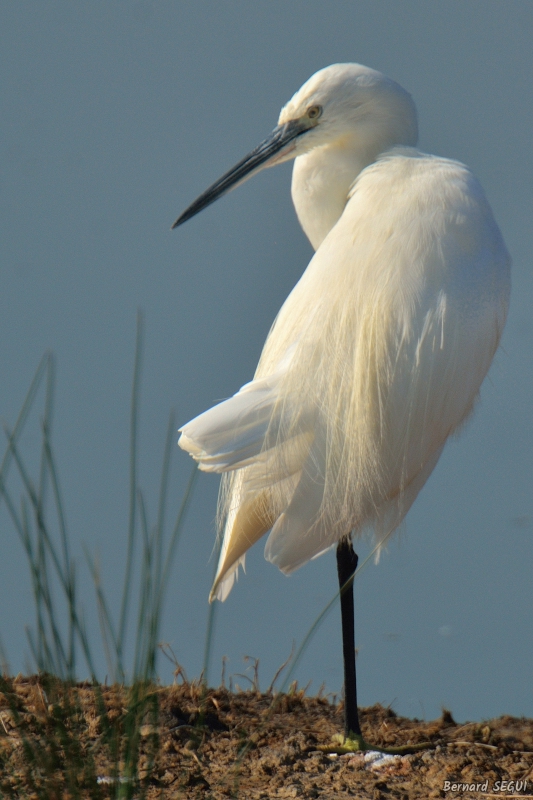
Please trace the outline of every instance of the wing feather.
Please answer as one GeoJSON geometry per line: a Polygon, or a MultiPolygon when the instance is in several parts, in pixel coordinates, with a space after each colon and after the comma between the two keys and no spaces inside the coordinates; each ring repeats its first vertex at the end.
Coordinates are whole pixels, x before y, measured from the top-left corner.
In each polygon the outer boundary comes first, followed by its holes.
{"type": "Polygon", "coordinates": [[[288,573],[353,531],[355,536],[370,528],[382,544],[399,525],[436,464],[445,443],[471,411],[500,339],[508,309],[510,260],[481,188],[466,166],[407,148],[394,150],[360,173],[342,216],[320,246],[307,269],[281,309],[266,342],[254,380],[233,397],[184,426],[180,442],[206,471],[224,471],[220,507],[224,539],[213,595],[223,599],[230,590],[247,549],[272,527],[264,555],[288,573]]]}

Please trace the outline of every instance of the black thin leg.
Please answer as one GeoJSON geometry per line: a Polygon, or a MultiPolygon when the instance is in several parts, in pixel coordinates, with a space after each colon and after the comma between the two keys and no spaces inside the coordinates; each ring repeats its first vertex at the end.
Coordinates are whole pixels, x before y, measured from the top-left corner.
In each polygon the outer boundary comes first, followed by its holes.
{"type": "Polygon", "coordinates": [[[358,557],[354,551],[350,541],[346,539],[340,541],[337,548],[337,565],[339,586],[342,591],[340,599],[341,607],[344,671],[345,719],[345,737],[350,738],[351,733],[361,737],[361,731],[358,714],[357,701],[355,652],[354,621],[353,576],[357,567],[358,557]]]}

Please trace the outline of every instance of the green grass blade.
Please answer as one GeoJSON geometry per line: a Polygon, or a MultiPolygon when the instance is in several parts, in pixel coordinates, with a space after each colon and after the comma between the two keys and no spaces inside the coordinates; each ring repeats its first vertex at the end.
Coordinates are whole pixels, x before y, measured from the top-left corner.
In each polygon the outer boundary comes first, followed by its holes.
{"type": "Polygon", "coordinates": [[[353,580],[355,580],[360,573],[370,562],[379,548],[383,546],[384,542],[382,541],[377,544],[358,567],[353,575],[335,594],[326,605],[316,618],[310,627],[296,652],[290,665],[284,681],[280,690],[282,693],[285,692],[303,655],[314,635],[327,616],[340,599],[341,593],[348,584],[353,580]]]}
{"type": "Polygon", "coordinates": [[[137,315],[136,346],[135,350],[134,369],[131,402],[130,429],[130,446],[129,513],[127,554],[124,585],[118,633],[119,660],[122,660],[127,625],[131,578],[133,565],[136,525],[137,491],[137,450],[139,401],[142,358],[143,334],[143,318],[140,310],[137,315]]]}
{"type": "Polygon", "coordinates": [[[97,599],[97,603],[101,634],[105,652],[107,664],[110,671],[113,682],[117,682],[124,673],[123,665],[120,659],[117,634],[115,632],[111,615],[105,596],[102,589],[99,570],[96,564],[92,559],[87,549],[84,547],[85,556],[95,588],[97,599]],[[111,654],[109,643],[110,638],[113,648],[113,657],[111,654]]]}
{"type": "MultiPolygon", "coordinates": [[[[68,649],[72,675],[75,670],[75,628],[73,616],[73,610],[76,605],[76,586],[74,576],[74,567],[71,561],[66,521],[65,516],[57,469],[56,467],[50,440],[50,430],[45,417],[42,425],[43,439],[44,465],[50,477],[60,537],[63,561],[63,571],[66,579],[65,586],[69,611],[69,631],[68,636],[69,642],[68,649]]],[[[41,506],[41,518],[43,512],[41,506]]]]}
{"type": "MultiPolygon", "coordinates": [[[[209,677],[209,671],[211,659],[217,609],[219,604],[218,602],[213,602],[209,604],[205,644],[204,649],[203,669],[202,672],[204,686],[207,690],[209,677]]],[[[211,583],[213,584],[216,575],[222,542],[222,537],[217,537],[215,553],[213,579],[211,583]]]]}
{"type": "Polygon", "coordinates": [[[190,475],[175,522],[169,543],[163,571],[159,587],[158,596],[157,608],[160,609],[168,581],[172,564],[178,542],[181,535],[183,525],[189,505],[192,499],[193,491],[198,475],[198,470],[195,463],[190,475]]]}
{"type": "MultiPolygon", "coordinates": [[[[41,360],[39,364],[16,421],[12,434],[14,442],[16,442],[23,429],[25,423],[34,401],[42,379],[46,371],[49,370],[52,358],[51,354],[46,353],[41,360]]],[[[3,483],[7,477],[9,467],[12,456],[11,448],[8,446],[4,455],[0,468],[0,483],[3,483]]]]}
{"type": "Polygon", "coordinates": [[[168,492],[169,478],[175,431],[175,415],[172,410],[169,416],[160,483],[160,488],[156,529],[155,529],[157,544],[155,551],[155,575],[154,580],[155,586],[160,587],[162,576],[162,561],[164,530],[168,492]]]}
{"type": "Polygon", "coordinates": [[[140,524],[143,541],[143,559],[141,569],[141,590],[139,602],[136,643],[135,648],[133,678],[134,681],[141,679],[144,675],[145,662],[147,655],[146,649],[148,645],[147,636],[147,629],[151,610],[153,558],[152,538],[149,533],[146,509],[142,492],[139,489],[138,494],[140,524]]]}
{"type": "MultiPolygon", "coordinates": [[[[10,447],[25,488],[34,511],[36,526],[41,542],[38,547],[44,546],[51,559],[59,580],[62,590],[67,598],[72,597],[75,593],[71,584],[71,573],[65,573],[64,567],[51,538],[39,504],[39,500],[32,482],[29,476],[10,432],[6,429],[10,447]]],[[[75,606],[70,605],[69,610],[85,659],[92,675],[94,675],[94,668],[87,637],[81,618],[75,606]]],[[[41,584],[45,592],[45,579],[47,579],[47,569],[41,568],[42,573],[41,584]]],[[[0,483],[0,490],[6,499],[8,494],[3,483],[0,483]]],[[[15,521],[14,517],[10,509],[11,517],[15,521]]],[[[12,508],[12,502],[7,507],[12,508]]],[[[34,562],[31,567],[35,569],[34,562]]]]}

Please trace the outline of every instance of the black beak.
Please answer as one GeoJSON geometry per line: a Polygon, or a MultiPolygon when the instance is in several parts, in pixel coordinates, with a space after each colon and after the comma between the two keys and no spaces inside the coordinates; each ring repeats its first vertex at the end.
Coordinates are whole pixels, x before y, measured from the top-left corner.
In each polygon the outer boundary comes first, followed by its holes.
{"type": "Polygon", "coordinates": [[[172,226],[172,230],[187,221],[229,191],[246,180],[262,168],[269,166],[269,162],[277,155],[282,156],[285,147],[289,153],[293,148],[289,146],[294,140],[309,129],[302,120],[293,120],[274,128],[270,136],[204,192],[181,214],[172,226]]]}

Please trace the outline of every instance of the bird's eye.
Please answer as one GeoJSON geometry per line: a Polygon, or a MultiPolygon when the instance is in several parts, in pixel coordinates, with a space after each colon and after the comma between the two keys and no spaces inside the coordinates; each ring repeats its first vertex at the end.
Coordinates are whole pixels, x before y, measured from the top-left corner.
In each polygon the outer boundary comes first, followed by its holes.
{"type": "Polygon", "coordinates": [[[309,119],[317,119],[321,116],[322,112],[322,107],[318,105],[310,106],[307,110],[307,115],[309,119]]]}

